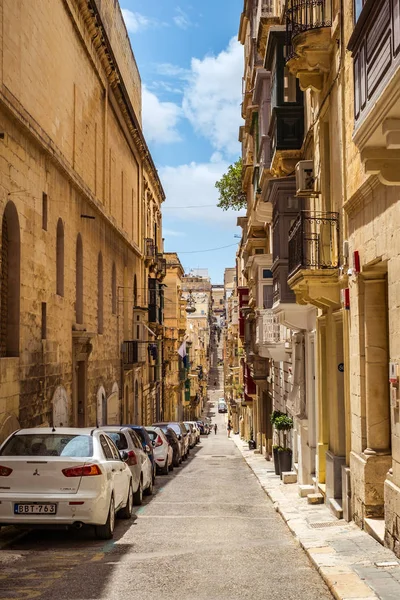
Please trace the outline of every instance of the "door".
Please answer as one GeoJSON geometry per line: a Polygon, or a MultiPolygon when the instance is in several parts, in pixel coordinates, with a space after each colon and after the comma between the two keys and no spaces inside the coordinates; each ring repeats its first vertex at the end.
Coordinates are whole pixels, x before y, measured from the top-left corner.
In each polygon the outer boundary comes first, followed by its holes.
{"type": "Polygon", "coordinates": [[[78,361],[77,366],[77,397],[78,419],[77,427],[85,427],[86,423],[86,361],[78,361]]]}

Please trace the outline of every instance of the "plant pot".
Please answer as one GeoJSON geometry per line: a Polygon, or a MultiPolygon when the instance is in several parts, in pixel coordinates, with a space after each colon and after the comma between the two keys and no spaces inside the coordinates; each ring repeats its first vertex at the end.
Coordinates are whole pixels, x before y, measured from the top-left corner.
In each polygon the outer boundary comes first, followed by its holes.
{"type": "Polygon", "coordinates": [[[291,471],[292,469],[292,450],[282,450],[278,452],[279,458],[279,464],[280,476],[282,480],[282,473],[284,472],[291,471]]]}
{"type": "Polygon", "coordinates": [[[256,442],[253,440],[249,440],[248,442],[249,450],[255,450],[256,448],[256,442]]]}
{"type": "Polygon", "coordinates": [[[275,473],[276,475],[280,475],[279,456],[279,452],[277,447],[274,447],[273,450],[274,463],[275,473]]]}

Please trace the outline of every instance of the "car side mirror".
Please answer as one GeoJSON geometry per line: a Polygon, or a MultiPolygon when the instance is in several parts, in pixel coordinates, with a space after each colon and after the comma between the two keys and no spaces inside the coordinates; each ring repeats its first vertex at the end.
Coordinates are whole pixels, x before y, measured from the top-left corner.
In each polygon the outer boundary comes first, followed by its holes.
{"type": "Polygon", "coordinates": [[[154,441],[153,439],[152,442],[153,447],[155,447],[156,443],[155,439],[154,441]]]}
{"type": "Polygon", "coordinates": [[[128,460],[129,456],[127,451],[123,450],[122,450],[119,452],[121,460],[125,462],[128,460]]]}
{"type": "Polygon", "coordinates": [[[145,452],[149,454],[151,453],[151,449],[149,445],[147,443],[145,446],[145,452]]]}
{"type": "Polygon", "coordinates": [[[182,437],[180,434],[177,436],[179,441],[180,439],[181,441],[182,437]]]}

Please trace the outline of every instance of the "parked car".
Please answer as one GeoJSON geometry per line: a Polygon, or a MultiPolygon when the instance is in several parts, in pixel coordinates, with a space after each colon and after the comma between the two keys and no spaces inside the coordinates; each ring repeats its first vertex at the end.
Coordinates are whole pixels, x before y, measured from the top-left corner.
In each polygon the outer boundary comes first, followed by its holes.
{"type": "Polygon", "coordinates": [[[189,440],[189,446],[191,449],[196,445],[197,441],[196,433],[195,432],[194,427],[190,422],[186,421],[184,424],[188,432],[189,440]]]}
{"type": "Polygon", "coordinates": [[[133,502],[136,506],[142,504],[143,492],[147,495],[151,495],[153,491],[153,468],[148,454],[143,450],[142,443],[135,431],[128,427],[110,426],[101,427],[114,442],[126,463],[130,468],[132,476],[133,498],[133,502]]]}
{"type": "Polygon", "coordinates": [[[132,513],[133,497],[132,476],[130,468],[122,459],[116,446],[103,430],[90,428],[34,428],[19,430],[10,435],[0,447],[0,523],[15,525],[71,526],[94,525],[97,537],[110,540],[113,536],[116,514],[122,518],[129,519],[132,513]]]}
{"type": "Polygon", "coordinates": [[[188,432],[185,426],[182,422],[166,422],[164,423],[156,423],[152,425],[155,426],[161,427],[161,425],[165,425],[170,428],[174,430],[181,445],[181,452],[182,460],[186,460],[188,456],[189,452],[189,439],[188,432]]]}
{"type": "Polygon", "coordinates": [[[200,440],[200,429],[197,422],[195,421],[189,421],[189,422],[192,426],[194,431],[196,441],[196,445],[200,440]]]}
{"type": "Polygon", "coordinates": [[[173,460],[173,451],[163,431],[158,427],[146,427],[146,429],[152,442],[156,465],[156,469],[162,474],[167,475],[171,467],[173,468],[172,462],[173,460]]]}
{"type": "Polygon", "coordinates": [[[176,434],[173,429],[172,429],[166,425],[160,424],[159,428],[163,431],[172,449],[173,453],[173,459],[171,467],[171,471],[174,467],[178,467],[182,462],[181,444],[176,434]]]}
{"type": "Polygon", "coordinates": [[[199,430],[201,435],[205,435],[206,434],[205,427],[204,423],[201,421],[197,421],[197,426],[198,424],[199,430]]]}
{"type": "Polygon", "coordinates": [[[156,474],[156,464],[154,454],[153,446],[150,439],[149,435],[144,426],[129,424],[127,425],[124,425],[124,427],[128,427],[132,429],[138,436],[142,444],[143,449],[149,457],[153,467],[153,483],[154,485],[156,474]]]}

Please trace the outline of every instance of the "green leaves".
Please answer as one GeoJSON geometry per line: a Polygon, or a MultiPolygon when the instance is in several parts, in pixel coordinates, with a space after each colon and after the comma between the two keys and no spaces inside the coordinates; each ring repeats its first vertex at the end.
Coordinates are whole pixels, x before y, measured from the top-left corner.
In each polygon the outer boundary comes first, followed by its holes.
{"type": "Polygon", "coordinates": [[[293,428],[293,422],[292,418],[286,415],[281,415],[275,419],[274,425],[277,430],[280,431],[287,431],[293,428]]]}
{"type": "Polygon", "coordinates": [[[239,210],[247,206],[246,194],[242,190],[242,160],[239,158],[237,162],[229,166],[228,170],[215,185],[219,192],[219,201],[217,206],[225,210],[231,209],[235,210],[239,210]]]}

